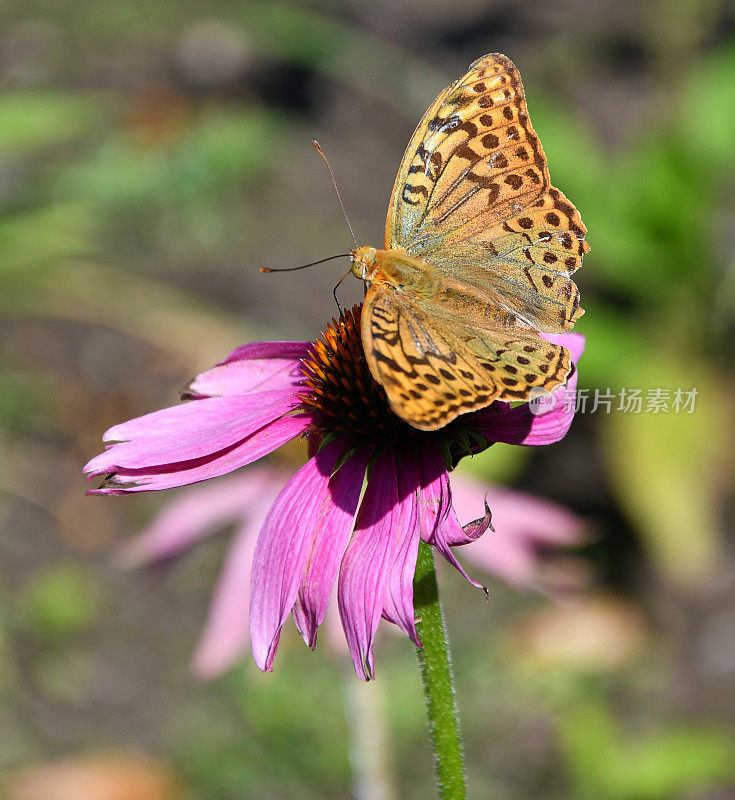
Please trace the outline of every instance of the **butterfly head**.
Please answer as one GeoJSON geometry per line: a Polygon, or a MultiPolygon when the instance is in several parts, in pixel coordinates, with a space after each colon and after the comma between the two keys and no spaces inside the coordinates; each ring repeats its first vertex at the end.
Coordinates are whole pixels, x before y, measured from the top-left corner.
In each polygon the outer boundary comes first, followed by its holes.
{"type": "Polygon", "coordinates": [[[352,266],[351,271],[353,275],[362,280],[370,280],[376,265],[376,258],[378,251],[375,247],[369,246],[361,246],[351,251],[352,266]]]}

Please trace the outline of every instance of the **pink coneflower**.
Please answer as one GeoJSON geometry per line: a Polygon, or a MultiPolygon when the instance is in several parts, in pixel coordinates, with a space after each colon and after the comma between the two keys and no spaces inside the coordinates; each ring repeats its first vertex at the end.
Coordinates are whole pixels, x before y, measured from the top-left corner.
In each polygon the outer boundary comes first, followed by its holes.
{"type": "MultiPolygon", "coordinates": [[[[252,558],[260,530],[270,507],[290,475],[283,467],[272,465],[252,465],[232,476],[186,490],[166,505],[143,531],[120,550],[119,562],[126,566],[139,566],[165,561],[181,555],[200,541],[231,525],[236,527],[214,590],[207,619],[192,660],[193,671],[201,678],[211,678],[222,674],[242,656],[250,642],[248,618],[252,558]]],[[[544,588],[544,571],[547,553],[561,547],[577,545],[585,539],[585,526],[580,518],[557,504],[520,491],[483,483],[459,475],[451,477],[453,506],[460,522],[469,522],[487,498],[492,509],[495,532],[462,547],[462,559],[490,575],[519,588],[544,588]]],[[[324,625],[327,646],[342,647],[339,620],[334,603],[330,602],[324,625]]],[[[575,583],[576,571],[561,569],[568,583],[575,583]]]]}
{"type": "MultiPolygon", "coordinates": [[[[281,630],[290,612],[305,642],[315,647],[317,629],[324,619],[335,580],[342,624],[358,676],[373,678],[373,640],[381,616],[395,623],[418,645],[413,606],[413,580],[420,538],[431,545],[464,574],[450,548],[476,540],[490,525],[489,513],[462,528],[453,509],[448,472],[463,456],[497,442],[532,445],[554,443],[566,434],[574,414],[561,387],[537,414],[527,403],[516,407],[500,402],[459,418],[439,431],[417,431],[390,411],[383,389],[374,381],[365,362],[360,339],[360,310],[355,308],[330,325],[320,341],[258,343],[237,348],[225,361],[194,379],[182,395],[191,402],[158,411],[110,428],[103,438],[113,445],[86,465],[88,476],[108,476],[94,494],[117,494],[181,486],[221,475],[253,462],[297,436],[309,435],[314,454],[283,488],[265,517],[252,560],[250,630],[254,659],[261,670],[272,670],[281,630]]],[[[579,333],[547,338],[568,347],[576,363],[584,346],[579,333]]],[[[576,389],[576,370],[569,379],[567,391],[576,389]]]]}

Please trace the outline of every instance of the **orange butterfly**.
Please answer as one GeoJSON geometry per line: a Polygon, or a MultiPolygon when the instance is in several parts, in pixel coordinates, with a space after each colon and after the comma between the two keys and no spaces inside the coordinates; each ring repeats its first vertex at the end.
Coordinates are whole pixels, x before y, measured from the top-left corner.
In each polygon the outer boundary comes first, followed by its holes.
{"type": "Polygon", "coordinates": [[[352,251],[352,272],[368,285],[362,312],[361,337],[370,372],[386,391],[392,409],[409,424],[421,430],[440,429],[456,417],[499,400],[528,400],[534,389],[551,390],[564,383],[572,367],[569,353],[564,347],[547,342],[538,333],[560,333],[570,330],[583,312],[579,305],[579,292],[571,277],[589,248],[585,238],[586,229],[575,207],[550,182],[546,159],[529,118],[520,76],[512,62],[502,54],[490,54],[474,62],[466,75],[444,90],[425,114],[409,142],[396,178],[388,211],[384,250],[361,246],[352,251]]]}

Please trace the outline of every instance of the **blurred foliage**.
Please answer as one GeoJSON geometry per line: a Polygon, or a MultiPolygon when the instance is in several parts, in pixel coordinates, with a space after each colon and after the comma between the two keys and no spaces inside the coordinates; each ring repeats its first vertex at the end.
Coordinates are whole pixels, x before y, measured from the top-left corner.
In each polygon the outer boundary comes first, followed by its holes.
{"type": "MultiPolygon", "coordinates": [[[[683,365],[669,351],[648,353],[648,360],[641,359],[645,374],[652,385],[672,388],[672,398],[676,387],[696,387],[698,392],[694,413],[618,414],[610,416],[603,431],[609,462],[612,486],[619,495],[622,507],[634,520],[646,546],[658,565],[676,579],[696,586],[704,575],[711,574],[720,555],[720,510],[725,489],[721,477],[728,465],[730,445],[733,436],[730,398],[714,375],[708,372],[706,363],[683,365]]],[[[630,371],[627,385],[634,385],[636,376],[630,371]]]]}
{"type": "MultiPolygon", "coordinates": [[[[279,786],[278,791],[285,797],[297,795],[315,800],[324,794],[336,794],[348,781],[349,770],[346,750],[342,746],[346,733],[340,711],[341,696],[332,671],[309,672],[309,684],[307,692],[299,675],[299,667],[292,663],[287,667],[292,680],[255,687],[252,672],[248,677],[238,670],[228,682],[238,726],[245,736],[216,735],[206,743],[198,736],[185,744],[180,756],[191,779],[206,779],[207,797],[237,800],[240,796],[258,796],[266,785],[279,786]],[[314,748],[314,733],[319,730],[320,744],[314,748]],[[307,787],[322,787],[318,792],[307,787]]],[[[301,669],[309,667],[299,658],[301,669]]]]}
{"type": "Polygon", "coordinates": [[[658,733],[632,739],[621,731],[604,704],[589,701],[568,714],[561,722],[560,729],[563,750],[570,776],[572,791],[571,796],[577,800],[668,800],[690,790],[714,785],[735,778],[735,741],[729,732],[712,730],[699,726],[674,725],[658,733]]]}
{"type": "Polygon", "coordinates": [[[54,430],[58,422],[56,404],[54,400],[54,390],[56,386],[53,380],[47,375],[1,367],[0,372],[0,428],[13,431],[20,431],[42,435],[54,430]]]}
{"type": "Polygon", "coordinates": [[[72,141],[86,135],[90,127],[99,124],[100,112],[99,106],[91,98],[65,93],[53,93],[46,91],[24,91],[0,94],[0,149],[6,157],[30,157],[36,151],[72,141]]]}
{"type": "Polygon", "coordinates": [[[48,642],[59,641],[86,631],[100,612],[100,590],[93,574],[78,564],[63,564],[40,569],[33,575],[20,592],[18,616],[30,633],[48,642]]]}
{"type": "MultiPolygon", "coordinates": [[[[57,197],[97,204],[105,211],[104,221],[109,226],[121,227],[126,221],[140,227],[142,222],[155,231],[162,224],[205,244],[216,245],[222,233],[216,211],[223,199],[242,187],[243,182],[257,174],[273,155],[273,150],[280,128],[277,115],[260,111],[210,111],[188,124],[181,120],[181,130],[176,131],[176,118],[171,131],[162,131],[154,127],[158,120],[157,109],[140,109],[141,114],[132,129],[110,136],[96,154],[82,163],[69,166],[61,172],[56,188],[57,197]],[[146,110],[154,116],[153,120],[145,120],[146,110]]],[[[137,230],[137,236],[145,235],[145,231],[137,230]]]]}
{"type": "Polygon", "coordinates": [[[583,211],[593,249],[594,275],[587,273],[595,293],[578,328],[589,336],[580,376],[582,387],[662,389],[673,399],[677,390],[697,389],[695,414],[612,413],[599,418],[612,488],[658,566],[677,580],[696,585],[712,568],[723,546],[719,512],[723,503],[721,472],[733,467],[726,457],[732,437],[733,406],[729,339],[735,319],[735,287],[732,280],[733,265],[724,234],[721,204],[733,187],[732,176],[735,163],[735,106],[722,100],[735,79],[735,48],[728,47],[696,65],[661,115],[630,137],[626,147],[607,155],[582,121],[561,116],[550,106],[533,115],[559,185],[568,190],[583,211]],[[691,108],[708,107],[702,125],[692,129],[691,108]]]}
{"type": "MultiPolygon", "coordinates": [[[[285,646],[274,677],[255,676],[248,664],[209,689],[192,688],[180,673],[200,618],[204,579],[168,578],[153,587],[122,583],[81,551],[79,531],[103,518],[80,511],[77,465],[94,452],[104,427],[175,396],[171,386],[253,336],[254,321],[240,312],[247,295],[236,274],[256,240],[275,250],[297,228],[326,248],[325,208],[315,206],[313,182],[297,168],[296,155],[319,126],[355,135],[357,146],[343,145],[347,164],[375,130],[402,118],[409,129],[449,76],[443,68],[507,43],[567,70],[561,83],[526,80],[532,118],[550,162],[553,180],[582,210],[592,249],[579,276],[586,312],[578,327],[588,338],[579,380],[585,389],[698,389],[695,414],[581,414],[568,440],[540,454],[498,445],[465,465],[476,477],[559,488],[560,498],[590,515],[600,537],[590,557],[617,562],[623,590],[660,626],[643,663],[627,657],[601,677],[569,666],[538,670],[497,635],[531,601],[498,591],[480,611],[465,587],[446,579],[471,778],[479,797],[618,800],[672,800],[711,787],[735,786],[733,737],[722,728],[735,717],[735,700],[673,689],[664,703],[657,691],[682,672],[707,695],[700,633],[684,635],[712,609],[728,608],[732,572],[726,540],[733,479],[732,335],[735,331],[735,264],[732,235],[735,147],[735,47],[727,28],[697,33],[705,5],[690,2],[678,35],[671,15],[651,13],[640,36],[657,50],[638,62],[625,30],[617,44],[620,86],[645,98],[645,108],[621,134],[610,137],[589,112],[606,48],[561,38],[562,19],[547,50],[548,17],[530,38],[531,3],[517,13],[453,7],[428,4],[369,26],[364,2],[348,13],[328,5],[261,3],[32,3],[11,12],[0,45],[0,310],[5,337],[0,359],[1,509],[8,546],[3,556],[2,627],[0,767],[109,742],[165,752],[197,798],[346,797],[350,771],[341,693],[342,667],[285,646]],[[175,606],[144,645],[131,633],[124,650],[102,658],[102,632],[164,613],[164,596],[175,606]],[[181,67],[183,45],[206,44],[197,75],[181,67]],[[280,216],[290,190],[303,198],[302,220],[280,216]],[[217,83],[210,72],[229,51],[237,68],[217,83]],[[67,41],[67,59],[35,41],[67,41]],[[96,727],[85,731],[78,718],[98,707],[96,727]],[[135,735],[121,732],[121,719],[134,708],[135,735]],[[321,115],[333,94],[354,99],[321,115]],[[147,63],[156,80],[140,81],[136,60],[147,63]],[[148,656],[151,675],[135,672],[148,656]],[[653,705],[643,726],[638,707],[653,705]],[[442,33],[427,38],[434,20],[442,33]]],[[[388,686],[388,723],[402,797],[429,797],[431,785],[420,690],[404,641],[381,645],[378,676],[388,686]]],[[[104,537],[139,524],[146,499],[117,506],[104,537]]],[[[613,650],[620,642],[599,620],[569,638],[613,650]]],[[[351,191],[360,199],[372,172],[363,168],[351,191]]],[[[280,337],[287,319],[272,318],[269,336],[280,337]]],[[[712,647],[726,659],[730,643],[717,639],[712,647]]]]}

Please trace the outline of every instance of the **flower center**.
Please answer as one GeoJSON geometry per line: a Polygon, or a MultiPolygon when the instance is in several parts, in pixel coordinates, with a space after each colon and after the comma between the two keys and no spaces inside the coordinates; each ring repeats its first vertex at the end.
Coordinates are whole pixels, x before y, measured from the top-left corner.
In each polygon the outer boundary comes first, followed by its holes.
{"type": "Polygon", "coordinates": [[[385,392],[372,376],[365,358],[360,335],[361,306],[355,306],[351,310],[343,311],[338,322],[333,320],[327,327],[321,338],[314,343],[309,354],[302,362],[305,383],[311,390],[300,395],[304,409],[316,412],[318,432],[324,435],[341,434],[363,437],[410,435],[417,432],[390,409],[385,392]]]}
{"type": "MultiPolygon", "coordinates": [[[[302,362],[302,370],[309,390],[300,394],[303,409],[313,413],[316,419],[315,432],[323,436],[346,435],[372,445],[422,443],[432,438],[442,445],[453,467],[462,455],[468,454],[468,436],[472,439],[471,415],[459,418],[441,430],[428,432],[415,429],[393,412],[389,405],[385,391],[373,378],[364,355],[360,332],[361,306],[342,312],[339,321],[333,320],[302,362]]],[[[488,445],[475,439],[471,451],[476,452],[488,445]]]]}

